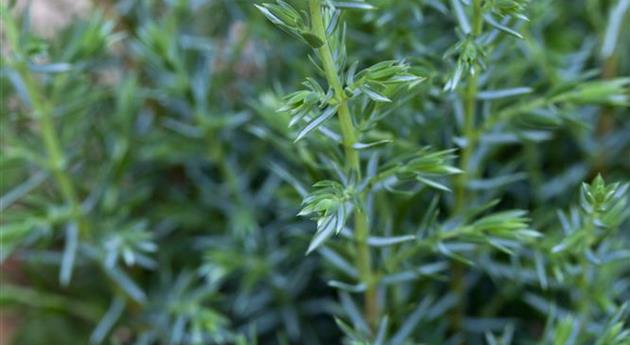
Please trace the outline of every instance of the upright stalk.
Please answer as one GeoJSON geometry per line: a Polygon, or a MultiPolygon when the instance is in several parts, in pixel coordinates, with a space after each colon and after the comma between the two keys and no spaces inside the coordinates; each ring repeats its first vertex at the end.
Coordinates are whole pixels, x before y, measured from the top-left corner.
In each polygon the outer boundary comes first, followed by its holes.
{"type": "Polygon", "coordinates": [[[66,162],[53,121],[50,107],[40,97],[40,92],[25,67],[21,64],[18,68],[20,76],[26,87],[29,96],[34,117],[38,122],[40,126],[41,135],[47,154],[49,168],[52,170],[64,201],[71,207],[72,213],[75,217],[79,215],[79,200],[74,186],[66,171],[66,162]]]}
{"type": "MultiPolygon", "coordinates": [[[[348,168],[360,179],[361,173],[359,154],[352,146],[357,142],[357,131],[353,124],[348,104],[348,100],[343,88],[327,37],[322,14],[322,7],[321,0],[309,0],[309,9],[313,33],[319,37],[324,43],[318,50],[328,84],[333,89],[335,98],[339,105],[338,114],[343,140],[343,144],[348,168]]],[[[357,246],[356,266],[359,272],[361,281],[365,284],[367,289],[364,296],[365,302],[365,317],[371,326],[375,328],[379,318],[379,308],[377,298],[377,288],[372,269],[371,254],[367,241],[369,234],[369,221],[363,207],[355,207],[354,218],[355,234],[357,246]]]]}
{"type": "MultiPolygon", "coordinates": [[[[37,122],[47,158],[47,164],[55,180],[58,189],[65,204],[69,206],[71,219],[77,224],[81,236],[89,238],[92,234],[92,226],[83,213],[79,197],[71,176],[67,171],[67,160],[64,154],[54,122],[52,114],[52,107],[49,102],[43,95],[43,91],[39,86],[29,70],[24,53],[21,49],[20,38],[15,21],[4,7],[0,7],[0,14],[5,24],[5,33],[14,59],[8,59],[8,64],[15,68],[22,82],[28,97],[28,102],[32,112],[31,117],[37,122]]],[[[102,261],[98,261],[99,267],[106,274],[109,283],[118,295],[126,296],[112,281],[107,269],[102,261]]],[[[134,299],[134,306],[139,306],[134,299]]]]}
{"type": "MultiPolygon", "coordinates": [[[[466,200],[466,185],[473,172],[468,170],[471,157],[475,149],[477,138],[475,126],[476,110],[476,100],[478,89],[478,83],[479,69],[477,64],[472,67],[473,74],[469,76],[467,85],[463,95],[464,109],[464,115],[463,134],[466,144],[461,152],[460,169],[464,171],[459,177],[456,182],[455,191],[455,212],[461,211],[466,200]]],[[[481,34],[483,29],[482,6],[482,0],[473,0],[472,6],[473,10],[472,15],[472,30],[471,35],[476,40],[481,34]]]]}
{"type": "MultiPolygon", "coordinates": [[[[478,91],[478,82],[479,70],[478,65],[474,65],[463,95],[464,112],[463,135],[465,139],[465,145],[462,151],[459,166],[463,172],[455,182],[455,202],[454,213],[457,214],[463,210],[468,198],[466,187],[470,178],[474,175],[473,169],[469,167],[472,155],[475,150],[477,140],[476,135],[475,123],[476,115],[476,99],[478,91]]],[[[464,280],[465,268],[461,262],[453,262],[451,270],[452,274],[451,289],[459,296],[459,302],[456,308],[454,308],[451,316],[452,330],[457,331],[461,330],[461,325],[466,309],[466,294],[464,280]]],[[[481,34],[483,29],[482,10],[482,0],[473,0],[472,7],[472,30],[471,34],[473,39],[477,39],[481,34]]]]}
{"type": "Polygon", "coordinates": [[[80,202],[70,176],[66,173],[66,159],[64,156],[52,116],[50,107],[42,96],[42,92],[38,87],[29,70],[22,52],[20,48],[19,35],[16,24],[10,14],[6,16],[6,11],[3,7],[3,17],[5,24],[6,36],[10,44],[15,60],[9,62],[17,71],[24,86],[29,99],[32,116],[37,122],[40,128],[40,133],[47,155],[47,163],[49,168],[52,172],[64,202],[70,207],[71,215],[76,222],[82,234],[86,235],[90,233],[87,227],[87,223],[82,219],[80,202]]]}
{"type": "Polygon", "coordinates": [[[360,174],[360,170],[359,157],[357,151],[352,147],[357,137],[350,113],[345,93],[339,78],[337,69],[327,37],[321,10],[321,0],[309,0],[309,6],[313,33],[319,37],[324,43],[318,50],[323,66],[327,81],[334,92],[336,100],[339,102],[338,114],[343,138],[343,145],[348,163],[355,173],[360,174]]]}
{"type": "Polygon", "coordinates": [[[458,212],[462,210],[467,198],[466,186],[473,172],[469,170],[470,159],[476,147],[475,112],[476,104],[475,100],[477,93],[477,85],[478,73],[476,65],[475,68],[475,74],[470,76],[463,96],[464,108],[464,120],[462,133],[466,143],[461,152],[459,168],[464,172],[458,176],[455,188],[455,211],[458,212]]]}

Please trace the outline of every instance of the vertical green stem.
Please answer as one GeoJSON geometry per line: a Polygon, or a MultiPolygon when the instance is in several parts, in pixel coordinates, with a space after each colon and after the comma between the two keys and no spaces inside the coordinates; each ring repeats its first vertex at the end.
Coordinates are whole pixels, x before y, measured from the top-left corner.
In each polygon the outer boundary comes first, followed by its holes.
{"type": "MultiPolygon", "coordinates": [[[[469,77],[463,97],[464,107],[464,114],[463,135],[466,140],[466,144],[462,150],[460,162],[460,169],[464,171],[456,181],[455,192],[456,199],[455,204],[455,212],[461,211],[466,200],[466,185],[473,172],[468,170],[471,157],[476,145],[475,121],[476,115],[476,100],[478,89],[478,77],[480,72],[478,66],[476,65],[472,67],[473,73],[469,77]]],[[[482,6],[482,0],[474,0],[472,6],[473,10],[472,17],[473,21],[471,34],[474,39],[481,35],[483,29],[482,6]]]]}
{"type": "Polygon", "coordinates": [[[82,218],[79,199],[70,176],[66,172],[66,162],[61,145],[59,141],[59,137],[54,125],[51,108],[42,96],[42,90],[39,89],[29,70],[22,52],[20,48],[19,36],[16,24],[10,15],[6,15],[6,9],[2,8],[5,23],[6,36],[16,58],[10,62],[20,76],[29,98],[32,115],[39,125],[41,137],[46,151],[49,168],[52,172],[64,202],[70,207],[72,217],[74,218],[83,234],[89,234],[86,223],[82,218]]]}
{"type": "MultiPolygon", "coordinates": [[[[6,8],[0,6],[0,14],[5,24],[5,33],[15,58],[8,61],[8,64],[15,68],[23,83],[29,99],[32,117],[40,125],[40,134],[46,151],[48,163],[58,188],[64,201],[70,208],[72,218],[78,226],[81,236],[92,237],[91,225],[82,212],[80,201],[71,177],[67,171],[67,161],[60,142],[58,133],[55,127],[50,104],[43,96],[43,91],[37,84],[28,68],[24,54],[21,49],[20,39],[16,24],[6,8]]],[[[113,286],[119,296],[126,295],[109,278],[109,283],[113,286]]],[[[103,263],[99,261],[99,269],[107,271],[103,263]]]]}
{"type": "Polygon", "coordinates": [[[470,76],[463,96],[464,108],[464,113],[463,136],[466,142],[464,147],[461,152],[459,168],[464,172],[457,177],[455,189],[455,212],[461,212],[467,199],[466,185],[472,175],[472,171],[469,167],[471,157],[475,149],[476,143],[475,120],[475,113],[476,103],[475,99],[477,94],[477,72],[475,67],[475,74],[470,76]]]}
{"type": "MultiPolygon", "coordinates": [[[[344,149],[348,166],[359,179],[361,174],[359,155],[353,147],[357,140],[356,129],[353,124],[346,96],[338,75],[338,72],[327,37],[322,14],[322,7],[321,0],[309,0],[309,8],[313,33],[322,39],[324,43],[318,50],[327,80],[335,95],[336,100],[339,104],[338,113],[343,140],[344,149]]],[[[359,272],[361,281],[368,287],[365,296],[365,317],[373,328],[377,325],[379,317],[379,308],[377,298],[377,288],[372,269],[371,255],[367,241],[369,234],[369,221],[365,212],[361,207],[356,207],[354,214],[354,221],[357,250],[356,265],[359,272]]]]}
{"type": "Polygon", "coordinates": [[[315,35],[319,36],[324,43],[318,50],[327,80],[335,95],[336,100],[339,102],[338,116],[340,123],[343,139],[343,145],[348,163],[355,173],[360,174],[360,170],[359,157],[357,152],[352,146],[357,141],[357,137],[349,109],[345,92],[339,78],[337,69],[327,37],[322,16],[320,0],[310,0],[309,5],[312,24],[312,29],[315,35]]]}
{"type": "Polygon", "coordinates": [[[73,185],[70,178],[65,171],[66,167],[66,160],[64,156],[52,118],[50,109],[39,97],[39,92],[34,84],[30,75],[21,68],[19,68],[21,77],[28,91],[34,116],[38,121],[40,126],[41,134],[48,157],[49,166],[52,170],[56,179],[62,195],[64,199],[75,211],[78,206],[78,199],[73,185]]]}
{"type": "MultiPolygon", "coordinates": [[[[464,113],[463,134],[466,144],[462,151],[459,166],[463,173],[459,175],[455,183],[455,203],[454,212],[459,213],[463,211],[465,207],[465,203],[469,201],[466,188],[469,180],[474,174],[474,170],[469,166],[471,158],[476,146],[476,131],[475,127],[476,111],[476,100],[478,89],[478,77],[480,72],[478,66],[474,65],[472,68],[473,73],[469,76],[466,88],[463,95],[464,113]]],[[[457,293],[459,297],[459,303],[453,310],[451,317],[452,328],[455,332],[460,330],[466,307],[466,291],[464,281],[465,268],[462,263],[457,262],[453,262],[451,270],[452,274],[451,289],[457,293]]],[[[472,30],[471,34],[474,39],[478,38],[481,34],[483,29],[482,6],[482,0],[473,0],[472,7],[472,30]]]]}
{"type": "Polygon", "coordinates": [[[483,0],[473,0],[473,19],[472,34],[474,38],[476,38],[480,36],[482,32],[483,28],[482,7],[483,0]]]}

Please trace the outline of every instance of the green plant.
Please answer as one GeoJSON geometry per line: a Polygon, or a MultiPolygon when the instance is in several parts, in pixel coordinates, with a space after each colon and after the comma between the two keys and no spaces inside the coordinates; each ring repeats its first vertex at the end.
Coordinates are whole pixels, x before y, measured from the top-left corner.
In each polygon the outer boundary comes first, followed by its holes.
{"type": "MultiPolygon", "coordinates": [[[[409,73],[410,67],[400,62],[384,61],[357,73],[358,62],[350,65],[345,46],[345,27],[339,24],[339,9],[372,9],[369,4],[362,2],[334,2],[310,0],[306,18],[288,3],[281,1],[260,8],[267,18],[298,37],[308,35],[306,41],[317,53],[316,69],[327,79],[328,91],[311,78],[305,84],[308,89],[287,95],[285,109],[293,117],[291,123],[296,123],[313,113],[297,140],[325,123],[340,130],[345,156],[341,157],[333,151],[326,159],[346,169],[336,174],[341,181],[319,181],[314,186],[315,190],[305,198],[302,214],[316,214],[317,230],[308,251],[323,244],[328,237],[343,230],[351,211],[356,215],[347,236],[355,245],[341,246],[337,255],[356,262],[356,275],[352,283],[329,282],[334,286],[346,291],[364,293],[364,316],[352,315],[352,309],[346,311],[354,322],[354,330],[344,325],[347,335],[359,342],[383,342],[389,324],[399,325],[401,331],[392,340],[399,344],[416,326],[416,318],[398,320],[384,315],[400,311],[419,297],[412,293],[407,299],[390,297],[397,289],[410,290],[421,279],[410,271],[402,271],[409,275],[392,287],[388,287],[388,275],[399,276],[401,268],[428,260],[436,253],[454,259],[450,268],[451,292],[444,297],[452,310],[451,334],[457,336],[461,328],[467,303],[463,296],[468,295],[464,264],[472,265],[477,254],[491,261],[483,264],[498,265],[505,259],[491,253],[498,250],[525,261],[548,257],[539,254],[532,258],[530,252],[540,247],[542,234],[531,229],[525,212],[519,210],[498,212],[483,216],[496,202],[471,208],[465,205],[476,198],[469,190],[469,183],[483,173],[483,163],[471,164],[472,156],[481,151],[480,138],[516,116],[556,104],[603,103],[628,105],[624,89],[628,79],[590,82],[530,99],[506,102],[502,99],[532,93],[533,89],[526,87],[479,92],[479,82],[498,31],[522,39],[523,35],[505,25],[512,16],[526,21],[524,2],[495,2],[472,1],[469,15],[458,1],[452,2],[462,33],[460,40],[446,53],[446,57],[455,56],[455,68],[443,88],[448,91],[462,90],[454,99],[462,105],[460,170],[448,165],[444,160],[451,151],[435,152],[419,147],[416,140],[407,140],[402,133],[379,128],[379,121],[395,121],[380,115],[387,112],[387,106],[398,106],[401,88],[412,89],[425,77],[409,73]],[[422,222],[422,226],[431,226],[436,230],[423,229],[417,234],[404,230],[406,224],[391,219],[401,207],[379,207],[378,203],[389,203],[381,191],[406,181],[415,181],[441,191],[450,191],[448,187],[433,179],[450,174],[458,174],[454,181],[454,199],[444,205],[448,215],[444,225],[437,220],[437,202],[432,203],[424,217],[435,223],[422,222]],[[493,110],[481,123],[477,112],[480,99],[491,105],[498,103],[503,107],[493,110]],[[371,253],[385,246],[396,246],[397,252],[385,250],[375,266],[371,253]],[[401,224],[398,229],[379,230],[379,224],[401,224]],[[380,157],[391,157],[392,163],[379,164],[380,157]],[[339,125],[329,124],[336,112],[339,125]],[[365,138],[379,138],[372,143],[362,143],[365,138]],[[456,251],[477,253],[471,257],[456,251]],[[495,30],[486,33],[484,25],[495,30]],[[370,161],[362,165],[362,159],[370,161]]],[[[624,217],[621,211],[612,211],[617,227],[624,217]]],[[[540,281],[547,285],[546,271],[539,269],[540,281]]],[[[407,183],[407,193],[413,195],[420,190],[407,183]]],[[[606,189],[600,178],[593,189],[606,189]]],[[[580,237],[590,230],[583,230],[566,239],[580,237]]],[[[486,84],[492,84],[492,74],[486,74],[486,84]]]]}
{"type": "Polygon", "coordinates": [[[0,305],[8,315],[20,313],[15,344],[493,344],[630,344],[627,303],[630,299],[628,183],[630,169],[628,29],[622,25],[630,13],[628,1],[563,1],[481,0],[278,0],[274,2],[212,1],[123,1],[102,3],[103,10],[46,40],[29,30],[29,15],[3,6],[2,121],[2,221],[1,261],[17,267],[18,276],[3,275],[0,305]]]}

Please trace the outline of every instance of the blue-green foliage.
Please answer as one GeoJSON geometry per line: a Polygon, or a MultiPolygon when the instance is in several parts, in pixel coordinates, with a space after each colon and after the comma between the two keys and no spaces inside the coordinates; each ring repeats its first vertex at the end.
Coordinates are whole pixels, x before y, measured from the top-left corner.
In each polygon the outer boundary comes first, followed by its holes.
{"type": "Polygon", "coordinates": [[[469,0],[260,0],[124,0],[94,3],[95,11],[45,39],[31,29],[29,12],[2,4],[0,207],[0,258],[3,268],[0,309],[17,316],[14,344],[242,344],[371,344],[375,345],[450,344],[630,345],[630,247],[628,194],[630,174],[630,28],[630,0],[469,0]]]}

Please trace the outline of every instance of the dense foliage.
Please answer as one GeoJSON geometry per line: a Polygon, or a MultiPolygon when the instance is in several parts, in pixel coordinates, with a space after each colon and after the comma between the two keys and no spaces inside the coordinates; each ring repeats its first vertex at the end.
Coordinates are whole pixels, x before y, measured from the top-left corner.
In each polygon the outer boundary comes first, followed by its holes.
{"type": "Polygon", "coordinates": [[[2,7],[2,30],[1,255],[3,267],[13,267],[13,274],[3,274],[0,301],[1,312],[18,317],[15,344],[380,344],[477,344],[630,345],[630,247],[628,187],[630,176],[630,29],[629,0],[266,0],[122,0],[95,2],[95,11],[46,40],[30,29],[29,12],[2,7]]]}

